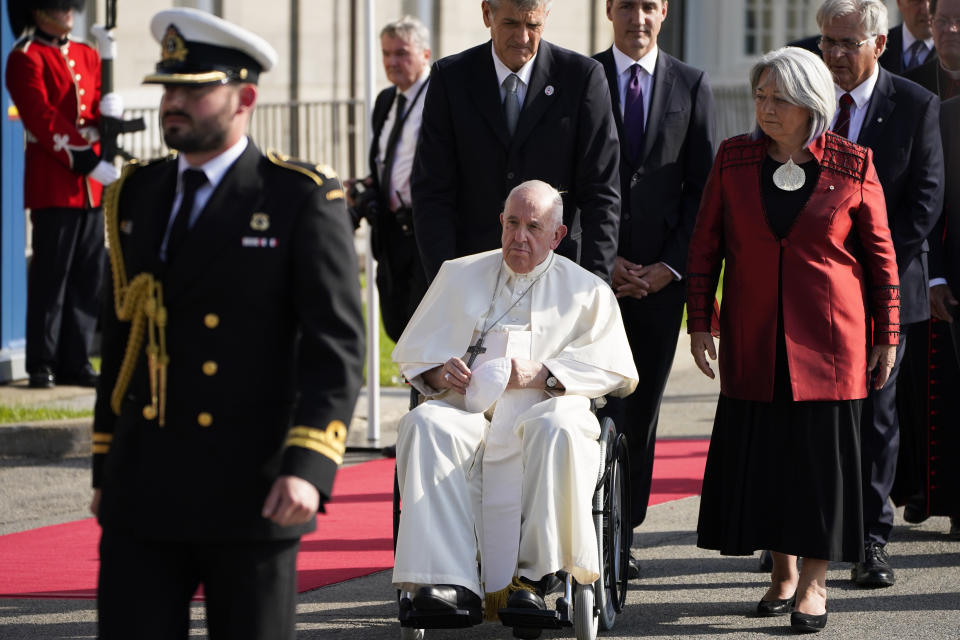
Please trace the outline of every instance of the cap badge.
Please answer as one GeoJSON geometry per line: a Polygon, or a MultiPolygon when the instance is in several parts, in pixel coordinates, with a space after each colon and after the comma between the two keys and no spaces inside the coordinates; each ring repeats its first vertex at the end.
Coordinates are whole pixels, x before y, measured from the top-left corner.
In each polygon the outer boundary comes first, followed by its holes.
{"type": "Polygon", "coordinates": [[[172,23],[168,28],[161,43],[162,49],[161,56],[163,62],[172,61],[183,62],[187,59],[188,51],[185,42],[183,38],[175,26],[172,23]]]}
{"type": "Polygon", "coordinates": [[[254,213],[251,218],[250,223],[251,228],[256,231],[265,231],[269,229],[270,225],[270,220],[268,214],[260,212],[262,213],[254,213]]]}

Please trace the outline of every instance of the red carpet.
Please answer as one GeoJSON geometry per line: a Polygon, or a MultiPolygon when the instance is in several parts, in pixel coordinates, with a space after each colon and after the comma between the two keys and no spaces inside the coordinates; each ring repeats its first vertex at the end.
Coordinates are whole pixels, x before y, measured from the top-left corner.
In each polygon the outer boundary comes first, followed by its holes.
{"type": "MultiPolygon", "coordinates": [[[[392,486],[393,460],[382,459],[343,469],[338,473],[332,501],[327,506],[327,514],[319,518],[317,531],[303,538],[298,559],[298,591],[302,592],[349,579],[363,576],[392,567],[392,486]]],[[[98,560],[99,527],[93,518],[0,536],[0,598],[94,598],[98,560]]],[[[699,493],[708,443],[704,440],[659,440],[657,446],[652,492],[650,504],[657,504],[699,493]]]]}

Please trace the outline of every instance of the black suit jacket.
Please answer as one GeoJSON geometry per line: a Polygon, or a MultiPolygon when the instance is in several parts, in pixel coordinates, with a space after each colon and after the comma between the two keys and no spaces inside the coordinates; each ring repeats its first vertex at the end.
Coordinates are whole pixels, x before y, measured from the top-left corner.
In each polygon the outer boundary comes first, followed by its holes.
{"type": "Polygon", "coordinates": [[[943,156],[939,130],[939,99],[933,94],[914,83],[881,68],[857,142],[873,150],[873,161],[884,192],[890,229],[896,253],[900,277],[901,325],[929,319],[927,238],[940,215],[943,197],[943,156]]]}
{"type": "Polygon", "coordinates": [[[312,529],[315,523],[282,528],[259,515],[265,498],[277,475],[292,474],[313,482],[323,497],[329,497],[362,378],[364,336],[356,260],[340,184],[334,175],[318,175],[310,165],[282,166],[261,155],[252,143],[225,175],[190,231],[175,261],[165,267],[157,257],[174,199],[178,162],[170,158],[136,169],[121,182],[116,211],[106,217],[117,222],[110,247],[122,249],[122,265],[131,282],[140,273],[151,273],[160,281],[168,320],[165,333],[169,361],[165,427],[143,414],[152,397],[143,345],[131,347],[137,361],[117,416],[111,408],[110,399],[130,335],[130,323],[117,320],[112,286],[105,287],[101,381],[95,410],[94,437],[94,485],[102,488],[100,523],[158,539],[203,540],[292,538],[312,529]]]}
{"type": "Polygon", "coordinates": [[[541,40],[515,135],[510,138],[503,113],[490,41],[434,63],[412,179],[414,229],[428,280],[432,280],[444,260],[501,247],[499,216],[509,190],[526,180],[541,179],[561,191],[564,201],[563,219],[569,230],[558,251],[609,282],[616,253],[619,218],[619,148],[608,89],[601,65],[588,58],[541,40]]]}
{"type": "MultiPolygon", "coordinates": [[[[891,28],[888,33],[886,48],[884,52],[879,59],[880,65],[892,73],[901,75],[905,75],[903,64],[903,24],[899,24],[891,28]]],[[[936,50],[934,47],[920,66],[922,66],[938,59],[936,50]]]]}
{"type": "MultiPolygon", "coordinates": [[[[945,277],[955,298],[960,294],[960,181],[951,178],[945,185],[943,214],[934,231],[930,236],[930,278],[945,277]]],[[[941,103],[940,123],[943,146],[945,175],[957,176],[960,171],[960,96],[941,103]]]]}
{"type": "MultiPolygon", "coordinates": [[[[682,275],[686,271],[687,251],[704,185],[711,169],[714,155],[714,101],[706,73],[683,63],[660,50],[657,58],[643,147],[636,165],[621,154],[620,171],[621,199],[621,218],[618,254],[633,262],[645,265],[662,261],[682,275]]],[[[625,148],[616,65],[612,48],[593,56],[603,65],[611,94],[612,109],[620,138],[621,148],[625,148]]]]}

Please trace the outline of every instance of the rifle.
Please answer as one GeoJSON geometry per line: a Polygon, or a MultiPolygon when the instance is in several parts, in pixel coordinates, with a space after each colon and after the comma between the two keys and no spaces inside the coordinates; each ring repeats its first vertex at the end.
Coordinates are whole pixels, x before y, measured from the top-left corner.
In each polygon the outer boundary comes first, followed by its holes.
{"type": "MultiPolygon", "coordinates": [[[[114,80],[113,68],[116,51],[116,45],[113,32],[116,26],[116,0],[106,0],[106,19],[104,25],[95,25],[90,29],[97,40],[101,63],[101,96],[114,91],[114,80]]],[[[111,163],[118,155],[127,160],[133,159],[132,155],[119,146],[118,138],[119,134],[141,131],[145,130],[146,126],[142,117],[127,120],[101,115],[100,126],[101,152],[101,159],[111,163]]]]}

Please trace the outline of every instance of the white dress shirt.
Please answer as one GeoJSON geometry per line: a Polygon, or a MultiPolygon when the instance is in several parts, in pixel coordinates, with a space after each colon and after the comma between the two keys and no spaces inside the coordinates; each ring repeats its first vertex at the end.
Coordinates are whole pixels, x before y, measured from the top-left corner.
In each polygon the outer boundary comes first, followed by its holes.
{"type": "Polygon", "coordinates": [[[189,168],[202,170],[207,178],[207,182],[197,189],[188,222],[188,228],[192,228],[201,212],[226,173],[247,148],[248,138],[244,135],[238,142],[219,155],[198,167],[193,167],[188,163],[184,154],[179,154],[176,193],[169,217],[167,227],[161,247],[160,254],[162,260],[166,261],[166,249],[175,216],[183,199],[183,191],[182,176],[184,171],[189,168]]]}
{"type": "Polygon", "coordinates": [[[506,92],[503,86],[504,80],[510,75],[515,73],[518,77],[520,81],[517,87],[517,94],[520,105],[523,106],[528,87],[531,79],[534,62],[536,58],[536,54],[516,72],[509,69],[499,58],[491,42],[491,50],[498,82],[501,105],[505,97],[506,92]]]}
{"type": "MultiPolygon", "coordinates": [[[[389,202],[389,207],[392,212],[404,205],[410,207],[412,201],[410,181],[419,131],[421,124],[426,90],[421,91],[429,76],[431,67],[427,66],[419,78],[405,91],[401,92],[407,99],[406,110],[409,114],[403,124],[403,128],[397,143],[391,171],[389,202]]],[[[397,103],[395,99],[382,128],[378,142],[377,166],[378,174],[382,173],[386,157],[386,147],[394,124],[401,115],[397,113],[397,103]]]]}
{"type": "MultiPolygon", "coordinates": [[[[850,108],[850,117],[848,135],[848,139],[854,142],[858,141],[868,107],[879,76],[879,65],[875,64],[873,73],[859,85],[849,92],[854,103],[850,108]]],[[[840,111],[839,106],[831,123],[831,131],[836,124],[840,111]]],[[[836,96],[838,100],[846,91],[835,85],[836,96]]]]}
{"type": "Polygon", "coordinates": [[[658,57],[658,47],[654,46],[648,53],[636,61],[613,45],[613,55],[616,67],[619,96],[620,115],[624,115],[627,88],[631,78],[632,72],[631,67],[636,63],[646,72],[640,74],[639,79],[641,86],[644,111],[644,127],[646,127],[649,115],[652,90],[653,77],[658,57]]]}

